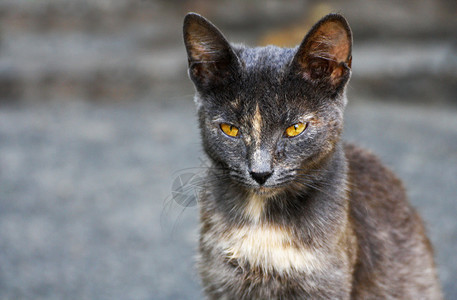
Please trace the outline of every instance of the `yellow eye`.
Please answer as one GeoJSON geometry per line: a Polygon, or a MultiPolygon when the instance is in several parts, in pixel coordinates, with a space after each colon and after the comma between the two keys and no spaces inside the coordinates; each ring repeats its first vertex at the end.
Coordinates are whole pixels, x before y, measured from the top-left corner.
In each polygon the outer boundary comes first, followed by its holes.
{"type": "Polygon", "coordinates": [[[307,123],[297,123],[287,128],[285,132],[285,135],[289,137],[294,137],[298,135],[303,132],[306,128],[307,127],[307,123]]]}
{"type": "Polygon", "coordinates": [[[239,134],[239,129],[234,126],[229,124],[223,123],[220,126],[223,132],[228,135],[232,137],[237,137],[239,134]]]}

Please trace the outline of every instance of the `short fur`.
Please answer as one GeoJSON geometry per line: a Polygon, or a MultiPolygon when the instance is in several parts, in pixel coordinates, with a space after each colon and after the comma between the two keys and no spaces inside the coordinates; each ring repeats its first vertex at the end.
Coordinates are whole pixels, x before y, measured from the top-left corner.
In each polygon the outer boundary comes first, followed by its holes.
{"type": "Polygon", "coordinates": [[[354,146],[343,143],[340,138],[343,127],[343,112],[346,104],[345,87],[350,77],[352,36],[348,23],[341,15],[330,14],[316,24],[297,48],[287,49],[270,46],[262,48],[249,48],[239,45],[230,45],[217,28],[199,15],[191,13],[186,16],[184,23],[184,38],[189,60],[189,74],[196,87],[196,100],[204,149],[212,164],[207,175],[206,186],[200,198],[200,249],[199,269],[206,295],[211,299],[442,299],[433,259],[432,250],[420,218],[408,202],[401,182],[371,154],[354,146]],[[302,133],[292,138],[285,135],[285,129],[297,123],[308,125],[302,133]],[[239,128],[240,136],[230,137],[220,129],[223,122],[239,128]]]}

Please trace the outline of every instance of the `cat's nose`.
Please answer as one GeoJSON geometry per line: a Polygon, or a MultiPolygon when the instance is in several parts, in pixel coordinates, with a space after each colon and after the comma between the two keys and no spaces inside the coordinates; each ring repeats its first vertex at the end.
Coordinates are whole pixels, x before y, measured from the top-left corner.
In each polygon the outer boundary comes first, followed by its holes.
{"type": "Polygon", "coordinates": [[[255,181],[261,185],[265,183],[268,178],[272,175],[272,172],[250,172],[250,174],[255,181]]]}

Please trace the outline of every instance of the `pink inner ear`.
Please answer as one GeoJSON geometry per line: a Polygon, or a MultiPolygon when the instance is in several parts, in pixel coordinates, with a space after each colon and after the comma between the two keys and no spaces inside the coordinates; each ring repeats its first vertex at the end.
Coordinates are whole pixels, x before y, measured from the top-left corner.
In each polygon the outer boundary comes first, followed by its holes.
{"type": "Polygon", "coordinates": [[[350,33],[345,25],[337,20],[329,20],[320,25],[307,39],[301,51],[298,52],[299,57],[298,61],[302,68],[302,75],[307,78],[314,80],[328,78],[333,85],[339,84],[349,70],[351,63],[351,40],[350,33]]]}
{"type": "Polygon", "coordinates": [[[215,51],[210,49],[209,48],[202,40],[198,40],[196,39],[191,41],[192,45],[192,47],[190,50],[190,54],[193,61],[206,62],[214,62],[214,55],[215,51]]]}
{"type": "Polygon", "coordinates": [[[310,39],[308,51],[308,55],[312,57],[319,57],[331,60],[339,63],[344,62],[348,63],[351,42],[345,29],[339,22],[334,22],[330,21],[322,25],[313,35],[310,39]]]}
{"type": "Polygon", "coordinates": [[[228,52],[227,47],[229,47],[222,36],[217,31],[217,29],[211,29],[209,24],[203,25],[196,22],[188,25],[187,33],[185,36],[185,40],[189,53],[189,58],[191,62],[208,63],[218,63],[228,52]]]}
{"type": "Polygon", "coordinates": [[[194,23],[189,25],[188,31],[189,33],[187,41],[189,47],[190,53],[190,57],[192,61],[199,61],[203,62],[211,60],[211,54],[212,52],[210,48],[211,42],[209,39],[211,33],[199,24],[194,23]]]}

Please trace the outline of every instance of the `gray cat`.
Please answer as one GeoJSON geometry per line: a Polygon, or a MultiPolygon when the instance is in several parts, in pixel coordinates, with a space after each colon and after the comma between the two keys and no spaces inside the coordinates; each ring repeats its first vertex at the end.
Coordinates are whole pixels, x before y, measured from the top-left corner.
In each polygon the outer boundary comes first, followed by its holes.
{"type": "Polygon", "coordinates": [[[200,247],[199,270],[206,295],[211,299],[442,299],[434,264],[432,249],[419,216],[408,202],[401,182],[370,153],[341,141],[343,126],[343,113],[346,103],[345,89],[351,73],[352,34],[347,21],[339,14],[328,14],[312,28],[299,47],[292,49],[274,47],[250,48],[239,45],[230,45],[217,28],[198,14],[189,13],[184,20],[184,39],[188,55],[189,75],[196,88],[196,101],[204,149],[211,162],[200,204],[200,247]]]}

